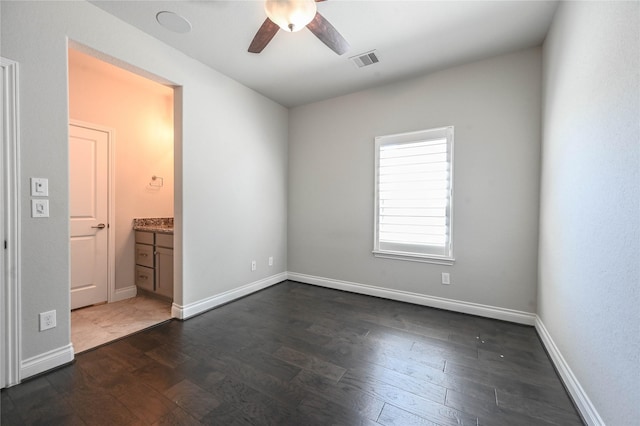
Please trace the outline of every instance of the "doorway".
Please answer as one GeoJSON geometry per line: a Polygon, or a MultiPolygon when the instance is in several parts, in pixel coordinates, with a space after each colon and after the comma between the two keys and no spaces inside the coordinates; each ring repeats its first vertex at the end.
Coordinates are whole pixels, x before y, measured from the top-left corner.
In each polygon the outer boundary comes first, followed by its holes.
{"type": "Polygon", "coordinates": [[[97,334],[117,338],[137,330],[131,327],[134,323],[146,328],[171,317],[171,298],[163,299],[156,294],[145,292],[136,286],[135,234],[133,230],[134,219],[149,218],[173,218],[174,198],[173,87],[166,86],[101,60],[78,49],[69,48],[69,56],[70,178],[70,203],[72,299],[71,331],[72,341],[77,352],[87,348],[87,340],[94,340],[97,334]],[[106,170],[100,156],[107,158],[106,170]],[[106,149],[101,148],[104,137],[106,149]],[[73,228],[81,228],[76,235],[73,228]]]}

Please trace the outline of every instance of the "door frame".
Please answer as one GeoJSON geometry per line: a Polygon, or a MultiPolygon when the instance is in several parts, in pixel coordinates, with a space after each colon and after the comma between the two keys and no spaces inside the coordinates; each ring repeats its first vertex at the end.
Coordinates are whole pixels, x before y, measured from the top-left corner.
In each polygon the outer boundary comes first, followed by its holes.
{"type": "Polygon", "coordinates": [[[115,206],[114,206],[115,192],[115,130],[111,128],[83,121],[70,119],[68,124],[75,126],[102,132],[107,133],[107,163],[107,229],[107,286],[108,290],[107,301],[109,303],[123,299],[124,298],[117,298],[115,286],[115,206]]]}
{"type": "Polygon", "coordinates": [[[0,280],[0,306],[3,312],[0,319],[0,388],[11,386],[20,383],[21,341],[21,283],[20,278],[21,268],[20,249],[21,245],[20,234],[21,221],[20,196],[20,157],[18,105],[18,63],[0,56],[0,66],[2,70],[2,78],[0,82],[3,86],[2,122],[6,124],[2,129],[2,148],[0,158],[4,171],[0,177],[1,186],[0,195],[3,208],[1,224],[3,237],[7,243],[6,249],[0,248],[3,252],[2,261],[4,266],[0,280]]]}

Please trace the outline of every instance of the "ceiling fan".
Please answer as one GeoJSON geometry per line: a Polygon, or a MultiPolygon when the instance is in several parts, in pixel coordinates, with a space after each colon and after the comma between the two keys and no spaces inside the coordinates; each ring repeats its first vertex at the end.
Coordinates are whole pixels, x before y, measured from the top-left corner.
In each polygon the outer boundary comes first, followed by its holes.
{"type": "Polygon", "coordinates": [[[316,2],[321,2],[326,0],[265,0],[266,19],[256,34],[248,49],[252,53],[260,53],[272,39],[280,28],[289,32],[299,31],[306,26],[310,31],[332,50],[339,55],[344,54],[349,48],[349,44],[344,38],[317,10],[316,2]]]}

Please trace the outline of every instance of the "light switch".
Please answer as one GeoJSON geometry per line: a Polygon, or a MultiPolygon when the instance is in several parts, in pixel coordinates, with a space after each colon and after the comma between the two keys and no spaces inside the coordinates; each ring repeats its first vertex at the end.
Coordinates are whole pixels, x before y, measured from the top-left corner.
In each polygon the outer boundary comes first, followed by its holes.
{"type": "Polygon", "coordinates": [[[40,218],[49,217],[49,199],[31,199],[32,207],[32,218],[40,218]]]}
{"type": "Polygon", "coordinates": [[[31,178],[31,196],[36,196],[43,197],[48,196],[48,178],[31,178]]]}

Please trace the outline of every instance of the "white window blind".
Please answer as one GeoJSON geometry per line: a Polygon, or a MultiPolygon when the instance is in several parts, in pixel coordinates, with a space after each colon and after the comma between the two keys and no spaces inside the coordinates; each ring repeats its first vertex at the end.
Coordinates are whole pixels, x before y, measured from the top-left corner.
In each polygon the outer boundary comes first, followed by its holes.
{"type": "Polygon", "coordinates": [[[386,257],[429,259],[452,261],[451,219],[452,215],[452,179],[453,127],[442,128],[402,134],[377,137],[375,141],[376,153],[376,172],[375,241],[374,254],[386,257]]]}

